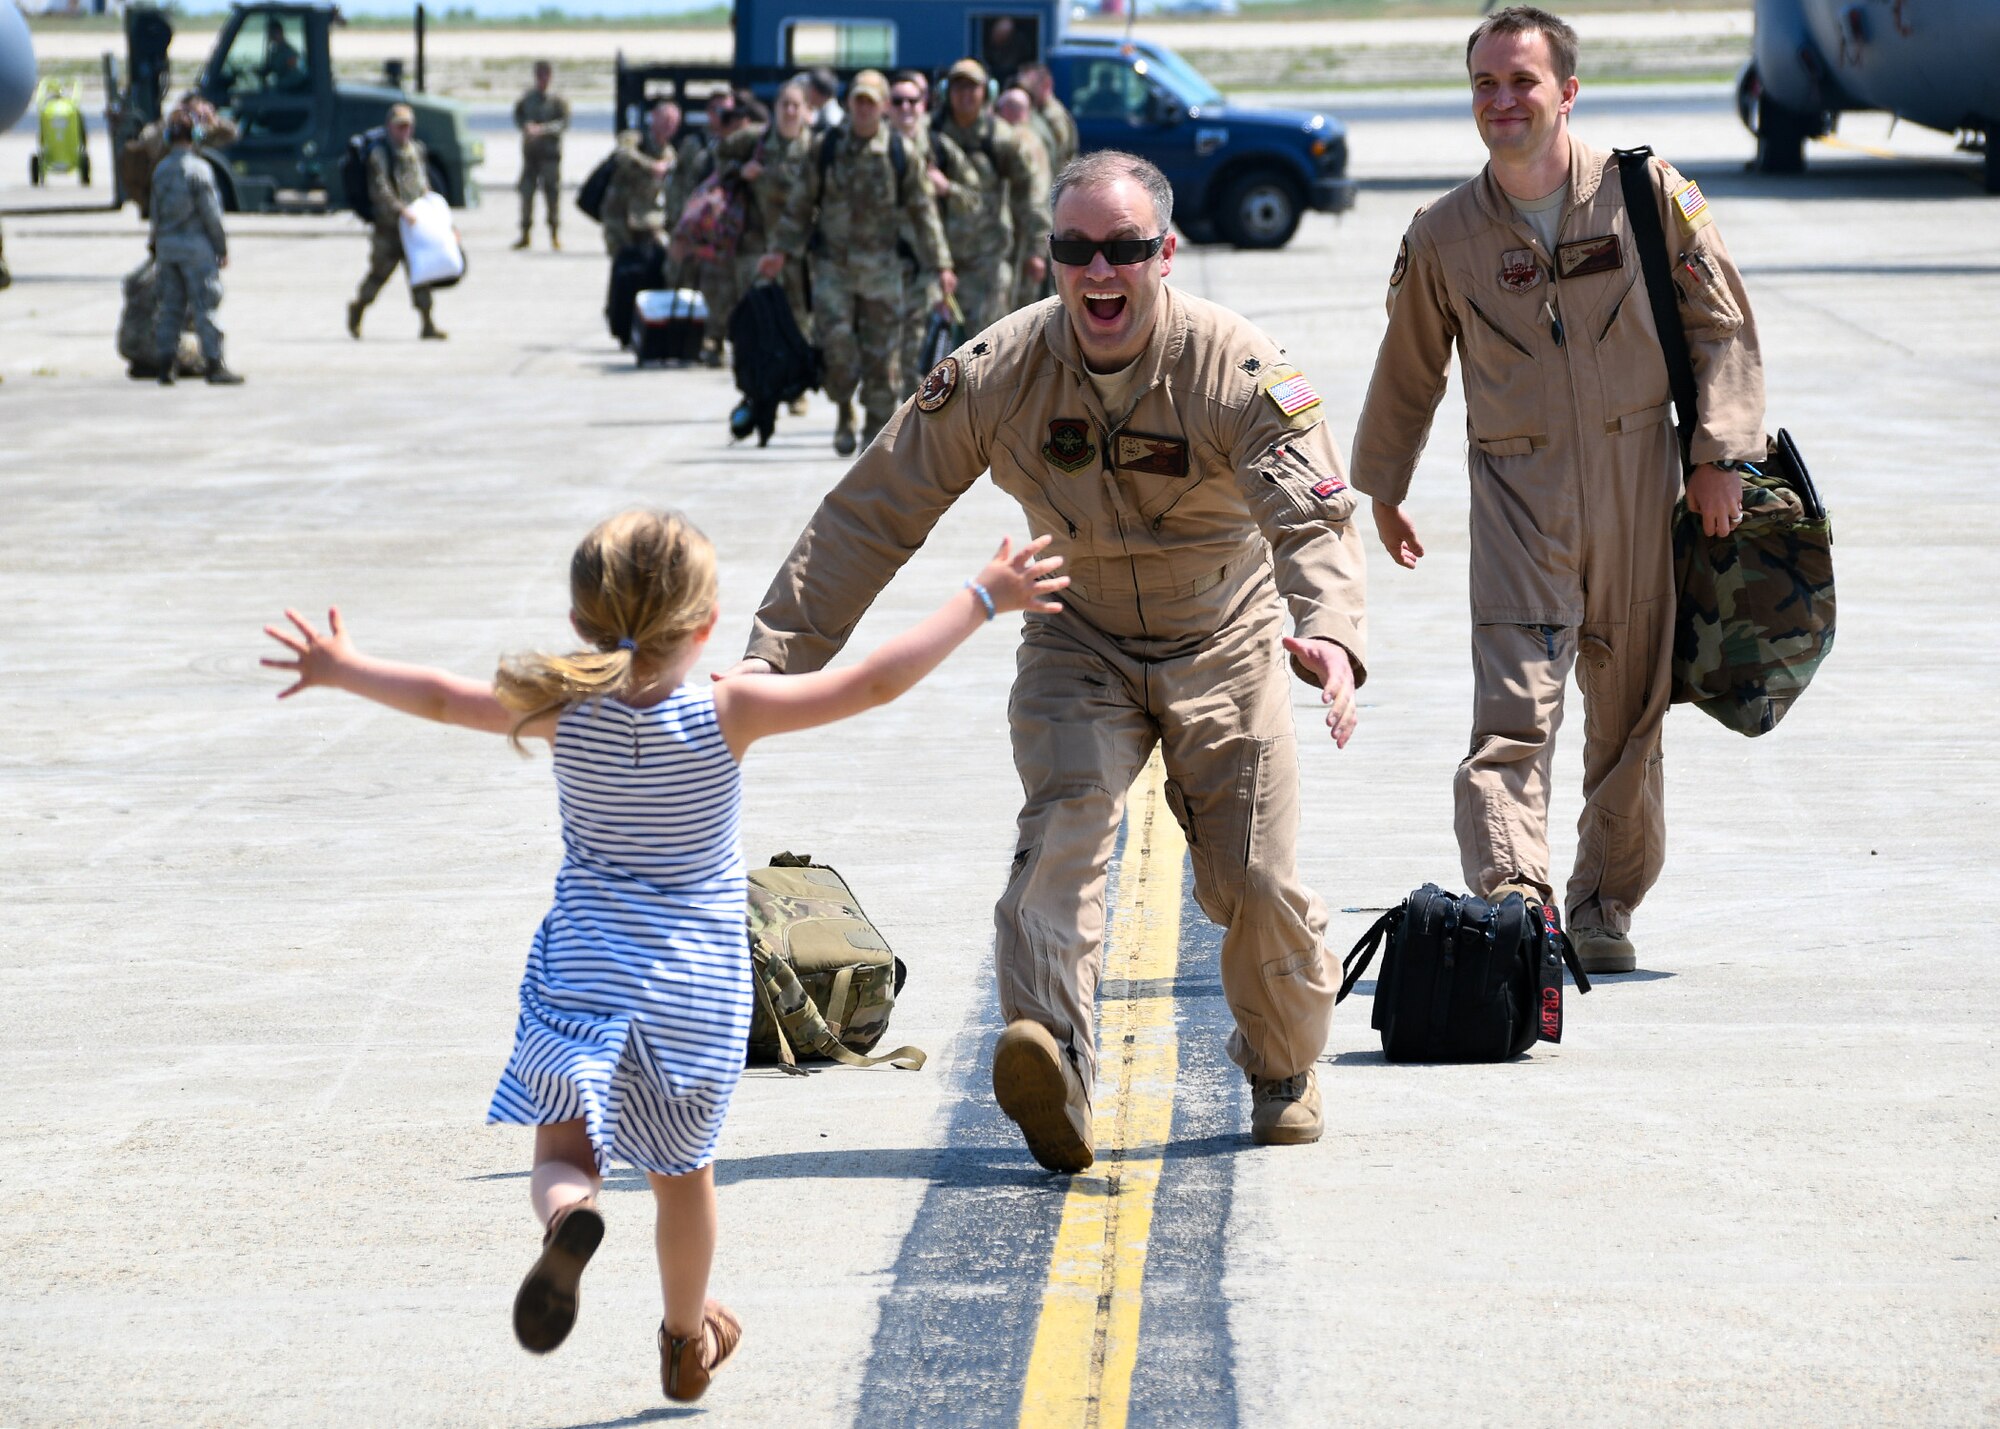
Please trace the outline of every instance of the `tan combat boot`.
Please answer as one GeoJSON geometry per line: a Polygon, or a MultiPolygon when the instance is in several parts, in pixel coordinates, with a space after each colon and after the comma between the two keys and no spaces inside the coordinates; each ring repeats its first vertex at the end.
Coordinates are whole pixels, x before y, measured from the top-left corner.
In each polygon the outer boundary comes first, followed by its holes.
{"type": "Polygon", "coordinates": [[[1544,900],[1538,890],[1530,885],[1519,882],[1508,882],[1500,885],[1487,895],[1486,901],[1496,905],[1503,901],[1509,893],[1518,893],[1524,902],[1531,907],[1542,905],[1544,900]]]}
{"type": "Polygon", "coordinates": [[[362,315],[365,309],[362,303],[357,300],[349,303],[347,307],[346,320],[347,328],[351,337],[358,340],[361,336],[362,315]]]}
{"type": "Polygon", "coordinates": [[[1318,1142],[1323,1132],[1322,1105],[1314,1068],[1309,1068],[1288,1078],[1271,1079],[1250,1077],[1253,1094],[1252,1139],[1258,1145],[1298,1145],[1318,1142]]]}
{"type": "Polygon", "coordinates": [[[1016,1123],[1036,1161],[1049,1170],[1067,1173],[1084,1171],[1094,1163],[1092,1115],[1089,1099],[1064,1050],[1047,1028],[1028,1020],[1016,1020],[1005,1029],[995,1047],[992,1076],[995,1097],[1003,1113],[1016,1123]]]}
{"type": "Polygon", "coordinates": [[[422,327],[420,333],[420,339],[441,341],[447,339],[447,334],[435,325],[431,314],[427,311],[422,314],[422,327]]]}
{"type": "Polygon", "coordinates": [[[856,440],[853,409],[850,403],[843,402],[837,405],[837,425],[834,441],[834,448],[837,454],[843,456],[852,455],[856,448],[856,440]]]}
{"type": "Polygon", "coordinates": [[[562,247],[557,230],[552,227],[549,232],[550,247],[554,251],[561,251],[562,247]]]}
{"type": "Polygon", "coordinates": [[[1621,973],[1636,971],[1636,951],[1628,936],[1616,931],[1599,927],[1571,929],[1570,938],[1585,973],[1621,973]]]}
{"type": "Polygon", "coordinates": [[[530,245],[530,235],[528,231],[524,230],[519,237],[510,247],[514,250],[520,250],[527,249],[530,245]]]}

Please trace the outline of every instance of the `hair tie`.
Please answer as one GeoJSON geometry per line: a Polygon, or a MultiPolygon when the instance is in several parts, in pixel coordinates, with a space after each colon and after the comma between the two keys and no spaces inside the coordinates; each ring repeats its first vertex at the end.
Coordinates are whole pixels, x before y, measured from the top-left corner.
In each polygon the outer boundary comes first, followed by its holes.
{"type": "Polygon", "coordinates": [[[628,653],[636,653],[638,648],[637,643],[628,637],[617,640],[617,648],[628,653]]]}

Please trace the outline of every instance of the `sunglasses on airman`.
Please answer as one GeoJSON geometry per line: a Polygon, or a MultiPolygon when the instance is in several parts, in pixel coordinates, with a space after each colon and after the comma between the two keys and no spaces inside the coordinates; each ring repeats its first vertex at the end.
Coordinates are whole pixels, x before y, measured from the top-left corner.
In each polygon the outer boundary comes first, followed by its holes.
{"type": "Polygon", "coordinates": [[[1064,266],[1087,266],[1099,251],[1112,266],[1128,266],[1146,262],[1162,250],[1165,234],[1148,239],[1117,239],[1103,240],[1050,238],[1048,244],[1051,261],[1064,266]]]}

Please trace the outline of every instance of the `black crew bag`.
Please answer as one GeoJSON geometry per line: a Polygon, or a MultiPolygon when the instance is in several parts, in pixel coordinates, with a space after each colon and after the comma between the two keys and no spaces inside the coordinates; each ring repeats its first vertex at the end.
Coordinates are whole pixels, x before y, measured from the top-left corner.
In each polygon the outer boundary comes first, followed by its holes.
{"type": "Polygon", "coordinates": [[[1526,1051],[1538,1040],[1561,1042],[1563,1022],[1563,969],[1566,963],[1580,992],[1587,993],[1591,985],[1552,908],[1529,904],[1513,892],[1499,902],[1448,893],[1428,883],[1375,922],[1345,960],[1337,1001],[1347,998],[1380,949],[1382,955],[1371,1024],[1381,1035],[1385,1058],[1392,1062],[1476,1062],[1508,1060],[1526,1051]]]}

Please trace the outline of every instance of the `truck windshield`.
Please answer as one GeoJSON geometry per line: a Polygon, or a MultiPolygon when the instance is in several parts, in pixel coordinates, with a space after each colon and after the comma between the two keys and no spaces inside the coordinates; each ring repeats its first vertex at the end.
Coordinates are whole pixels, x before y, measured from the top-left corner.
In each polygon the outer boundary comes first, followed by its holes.
{"type": "Polygon", "coordinates": [[[1148,72],[1155,79],[1165,85],[1192,106],[1212,106],[1224,103],[1223,95],[1197,71],[1176,53],[1164,47],[1148,43],[1138,47],[1148,62],[1148,72]]]}

